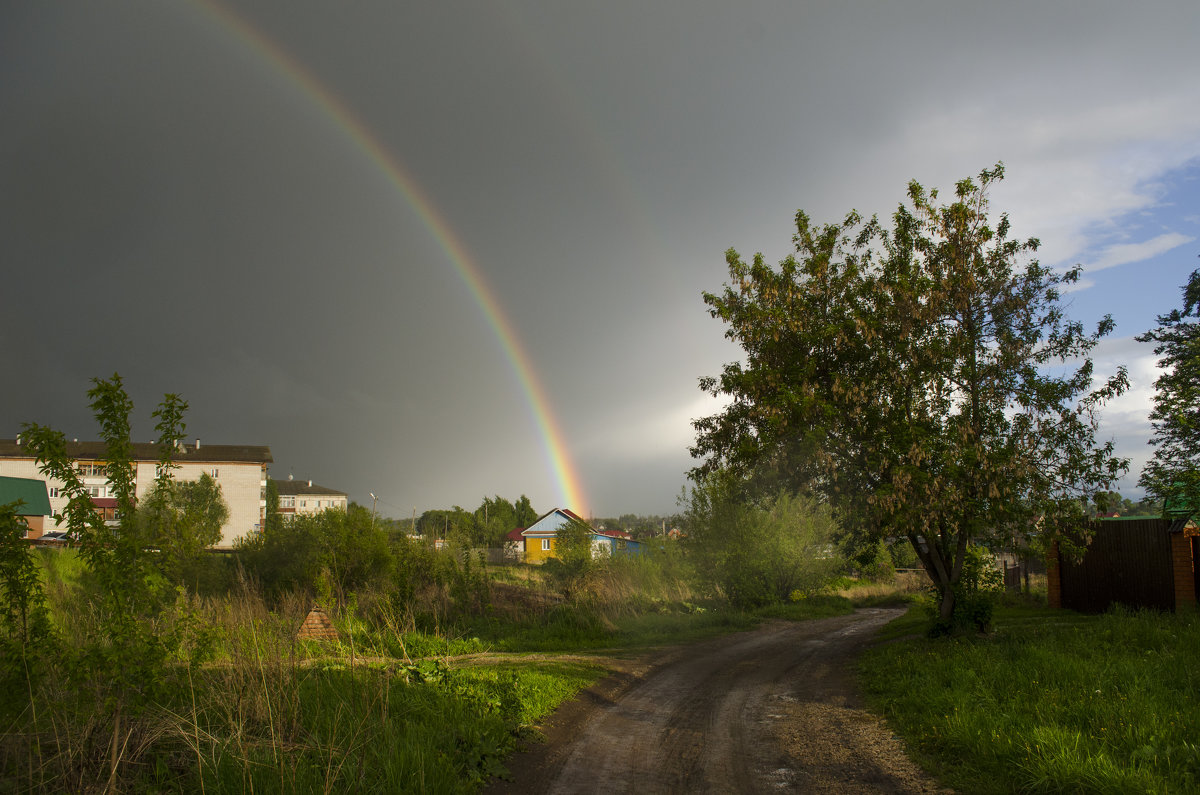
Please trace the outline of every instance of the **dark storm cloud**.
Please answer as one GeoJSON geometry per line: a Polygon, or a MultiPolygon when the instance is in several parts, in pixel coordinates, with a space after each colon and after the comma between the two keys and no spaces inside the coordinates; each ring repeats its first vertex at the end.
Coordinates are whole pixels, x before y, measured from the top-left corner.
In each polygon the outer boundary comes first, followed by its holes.
{"type": "MultiPolygon", "coordinates": [[[[0,395],[1,437],[27,419],[51,423],[80,438],[95,434],[83,408],[88,377],[121,371],[139,403],[138,435],[150,436],[149,410],[163,391],[181,392],[191,402],[190,431],[213,442],[270,444],[281,476],[310,477],[363,499],[372,490],[400,513],[524,492],[543,510],[560,499],[534,416],[505,351],[445,252],[381,165],[355,141],[348,127],[360,123],[412,177],[475,262],[543,382],[595,514],[671,511],[687,467],[688,418],[716,409],[696,390],[696,379],[737,355],[699,299],[724,281],[724,248],[785,254],[796,207],[830,221],[852,207],[887,213],[910,177],[941,186],[1003,158],[1011,173],[1002,193],[1021,234],[1040,234],[1052,261],[1103,255],[1094,230],[1122,214],[1155,207],[1154,183],[1200,154],[1195,4],[1059,6],[1009,4],[963,9],[956,4],[564,4],[231,4],[231,12],[314,76],[354,117],[338,119],[261,45],[241,37],[216,5],[131,3],[7,6],[0,17],[0,239],[7,300],[0,327],[6,366],[23,384],[0,395]]],[[[1125,242],[1192,233],[1176,225],[1125,242]]]]}

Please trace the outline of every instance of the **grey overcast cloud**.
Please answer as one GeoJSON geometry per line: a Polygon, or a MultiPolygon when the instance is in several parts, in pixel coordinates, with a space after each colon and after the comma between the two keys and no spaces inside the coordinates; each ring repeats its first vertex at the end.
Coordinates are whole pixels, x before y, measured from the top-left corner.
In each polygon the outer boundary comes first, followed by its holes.
{"type": "Polygon", "coordinates": [[[97,438],[85,397],[90,378],[120,372],[136,402],[135,438],[152,439],[151,410],[165,391],[189,400],[188,434],[213,443],[270,445],[273,477],[311,478],[394,516],[526,493],[540,512],[561,505],[592,516],[671,512],[690,465],[691,420],[720,408],[696,383],[739,355],[700,298],[724,284],[726,248],[779,260],[788,253],[796,209],[828,222],[850,211],[890,214],[911,178],[943,190],[1001,160],[1009,176],[993,195],[993,209],[1010,213],[1016,236],[1040,236],[1044,264],[1085,267],[1083,284],[1068,296],[1071,316],[1091,324],[1110,311],[1118,328],[1098,352],[1101,369],[1127,364],[1134,389],[1107,409],[1101,433],[1135,461],[1123,489],[1130,496],[1146,455],[1155,357],[1133,338],[1175,305],[1200,248],[1200,3],[896,2],[327,3],[289,2],[5,2],[0,9],[0,227],[5,299],[0,328],[6,387],[0,391],[0,437],[14,437],[23,421],[47,423],[77,438],[97,438]]]}

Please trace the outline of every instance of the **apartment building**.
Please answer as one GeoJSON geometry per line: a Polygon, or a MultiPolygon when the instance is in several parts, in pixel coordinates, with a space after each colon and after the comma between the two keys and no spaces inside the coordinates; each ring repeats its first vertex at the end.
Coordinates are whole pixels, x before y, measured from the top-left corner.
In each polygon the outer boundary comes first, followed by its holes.
{"type": "Polygon", "coordinates": [[[275,481],[279,499],[279,513],[286,518],[301,514],[311,514],[332,508],[345,511],[348,505],[348,495],[344,492],[314,484],[312,480],[295,480],[289,475],[288,479],[275,481]]]}
{"type": "MultiPolygon", "coordinates": [[[[178,443],[172,459],[178,466],[173,477],[182,481],[196,480],[205,472],[220,484],[223,497],[229,509],[229,519],[222,528],[222,537],[216,548],[230,548],[241,538],[261,529],[264,515],[267,467],[273,461],[269,447],[248,445],[202,445],[198,438],[193,444],[178,443]]],[[[74,440],[67,443],[67,452],[76,462],[76,468],[96,507],[108,520],[115,517],[116,498],[107,478],[106,448],[103,442],[74,440]]],[[[61,492],[62,482],[42,475],[31,452],[18,439],[0,439],[0,476],[43,479],[49,491],[50,507],[55,514],[61,513],[68,500],[61,492]]],[[[135,500],[144,497],[154,485],[160,454],[156,443],[133,443],[135,500]]],[[[47,517],[44,528],[46,532],[62,529],[52,517],[47,517]]]]}

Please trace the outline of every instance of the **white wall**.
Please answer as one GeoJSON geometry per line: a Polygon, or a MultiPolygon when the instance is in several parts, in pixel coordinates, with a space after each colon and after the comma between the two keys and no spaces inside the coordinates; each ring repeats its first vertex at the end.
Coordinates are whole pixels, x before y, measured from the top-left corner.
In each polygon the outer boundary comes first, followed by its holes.
{"type": "MultiPolygon", "coordinates": [[[[260,463],[185,462],[174,470],[174,478],[185,481],[197,480],[204,471],[211,475],[216,469],[215,479],[221,486],[222,494],[229,508],[229,519],[222,528],[222,539],[216,546],[220,548],[232,547],[238,539],[258,529],[265,505],[266,468],[260,463]]],[[[63,496],[54,496],[54,490],[62,486],[61,481],[43,476],[38,469],[35,460],[31,459],[0,459],[0,475],[45,480],[50,491],[50,504],[53,512],[59,515],[65,508],[68,500],[63,496]]],[[[135,469],[135,498],[142,499],[154,485],[157,462],[137,462],[135,469]]],[[[104,489],[108,485],[104,476],[85,476],[81,478],[84,485],[104,489]]],[[[48,516],[44,526],[45,532],[67,529],[48,516]]]]}

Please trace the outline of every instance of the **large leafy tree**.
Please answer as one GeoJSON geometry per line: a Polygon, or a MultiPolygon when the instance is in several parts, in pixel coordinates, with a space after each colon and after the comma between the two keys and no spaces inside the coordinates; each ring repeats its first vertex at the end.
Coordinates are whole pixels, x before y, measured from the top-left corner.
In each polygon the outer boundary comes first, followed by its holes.
{"type": "Polygon", "coordinates": [[[1155,383],[1156,391],[1151,419],[1155,434],[1149,442],[1157,447],[1153,457],[1144,470],[1138,483],[1151,494],[1165,501],[1166,507],[1183,506],[1194,511],[1200,504],[1200,322],[1200,270],[1193,271],[1183,289],[1183,307],[1158,317],[1158,327],[1138,337],[1139,342],[1155,342],[1154,353],[1160,357],[1158,364],[1164,370],[1155,383]]]}
{"type": "Polygon", "coordinates": [[[1079,269],[1056,274],[1033,259],[1039,241],[1010,239],[1007,215],[992,224],[987,197],[989,187],[1004,175],[1000,164],[957,184],[953,202],[939,205],[937,194],[912,181],[890,229],[852,212],[840,223],[816,226],[803,211],[796,214],[795,254],[771,268],[759,254],[748,264],[732,249],[727,252],[730,280],[721,294],[704,294],[712,315],[728,324],[726,335],[743,347],[744,360],[726,365],[720,376],[701,379],[702,388],[729,401],[722,413],[696,421],[697,479],[725,470],[766,493],[784,488],[817,490],[837,509],[843,528],[865,539],[908,538],[939,592],[941,621],[951,621],[968,548],[974,542],[1011,540],[1038,522],[1047,533],[1081,512],[1079,496],[1107,488],[1128,467],[1108,443],[1098,443],[1096,408],[1128,387],[1124,369],[1096,384],[1089,351],[1113,326],[1106,317],[1092,334],[1065,318],[1060,305],[1060,288],[1078,280],[1079,269]]]}

